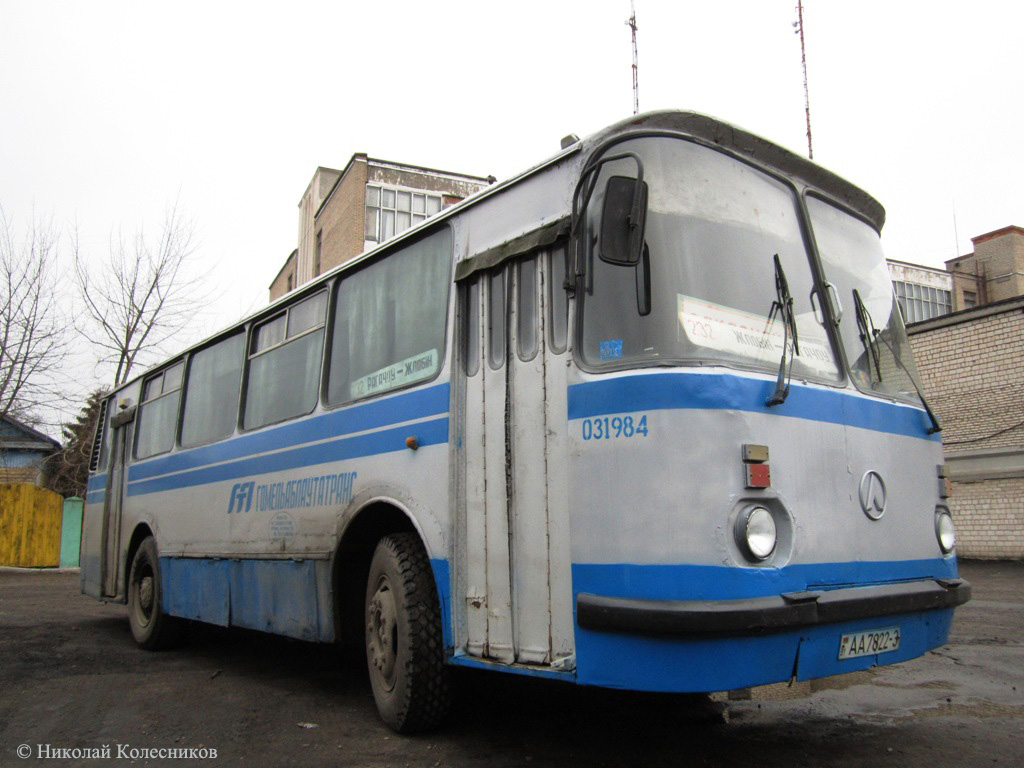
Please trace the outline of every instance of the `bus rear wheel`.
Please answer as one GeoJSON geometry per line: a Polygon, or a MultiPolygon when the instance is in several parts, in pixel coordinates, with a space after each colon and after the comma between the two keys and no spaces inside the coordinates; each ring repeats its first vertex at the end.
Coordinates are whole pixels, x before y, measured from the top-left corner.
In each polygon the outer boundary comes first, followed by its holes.
{"type": "Polygon", "coordinates": [[[444,663],[440,607],[429,561],[417,536],[408,532],[384,537],[378,543],[370,564],[365,601],[366,652],[370,680],[376,704],[381,717],[388,726],[399,733],[423,732],[438,726],[447,713],[451,697],[448,671],[444,663]]]}
{"type": "Polygon", "coordinates": [[[148,650],[161,650],[174,645],[179,639],[181,626],[179,620],[162,612],[162,587],[158,554],[155,540],[150,536],[141,542],[132,561],[129,576],[127,601],[129,622],[134,639],[139,646],[148,650]]]}

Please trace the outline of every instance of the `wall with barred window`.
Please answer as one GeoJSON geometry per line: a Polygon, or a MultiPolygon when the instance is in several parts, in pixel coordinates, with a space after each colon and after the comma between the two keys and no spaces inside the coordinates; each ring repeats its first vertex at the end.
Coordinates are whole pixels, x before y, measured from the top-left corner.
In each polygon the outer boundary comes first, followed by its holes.
{"type": "Polygon", "coordinates": [[[299,231],[298,246],[270,285],[270,301],[275,300],[335,267],[354,259],[365,251],[493,183],[493,179],[435,170],[370,158],[362,153],[355,153],[343,170],[318,167],[299,204],[299,231]]]}
{"type": "Polygon", "coordinates": [[[953,492],[949,502],[957,526],[959,555],[963,557],[1024,559],[1024,296],[911,325],[908,329],[926,395],[941,422],[945,457],[953,492]]]}

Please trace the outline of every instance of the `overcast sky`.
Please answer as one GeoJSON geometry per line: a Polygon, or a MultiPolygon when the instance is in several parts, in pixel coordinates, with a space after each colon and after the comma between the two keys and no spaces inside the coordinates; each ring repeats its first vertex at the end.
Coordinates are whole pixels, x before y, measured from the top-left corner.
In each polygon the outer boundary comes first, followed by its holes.
{"type": "MultiPolygon", "coordinates": [[[[35,212],[65,228],[76,222],[85,248],[101,256],[113,231],[156,230],[173,200],[199,227],[200,251],[222,296],[188,343],[265,304],[268,285],[297,242],[298,202],[317,165],[340,168],[355,154],[504,179],[553,154],[566,133],[589,134],[633,112],[628,0],[519,0],[515,3],[457,0],[442,2],[148,2],[0,0],[0,202],[9,220],[20,226],[35,212]]],[[[993,0],[964,3],[857,0],[806,0],[804,10],[815,160],[877,196],[889,213],[883,239],[888,257],[936,266],[971,249],[970,238],[1011,224],[1024,225],[1024,88],[1020,43],[1024,4],[993,0]]],[[[807,151],[799,39],[794,32],[796,0],[637,0],[640,109],[685,108],[721,117],[800,153],[807,151]]]]}

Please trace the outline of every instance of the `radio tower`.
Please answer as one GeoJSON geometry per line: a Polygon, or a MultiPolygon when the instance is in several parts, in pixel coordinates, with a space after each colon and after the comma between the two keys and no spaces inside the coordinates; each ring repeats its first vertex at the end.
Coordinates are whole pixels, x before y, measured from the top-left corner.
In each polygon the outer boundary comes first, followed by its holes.
{"type": "Polygon", "coordinates": [[[631,17],[624,23],[631,28],[632,40],[632,52],[633,56],[632,67],[633,91],[634,114],[638,114],[639,110],[638,101],[638,65],[637,42],[636,34],[637,30],[635,7],[634,0],[631,0],[631,17]]]}
{"type": "Polygon", "coordinates": [[[797,10],[798,16],[798,20],[794,25],[798,34],[800,39],[801,55],[801,59],[803,71],[803,83],[805,99],[806,131],[808,147],[808,155],[809,159],[813,159],[813,154],[809,97],[805,43],[802,0],[798,0],[797,10]]]}

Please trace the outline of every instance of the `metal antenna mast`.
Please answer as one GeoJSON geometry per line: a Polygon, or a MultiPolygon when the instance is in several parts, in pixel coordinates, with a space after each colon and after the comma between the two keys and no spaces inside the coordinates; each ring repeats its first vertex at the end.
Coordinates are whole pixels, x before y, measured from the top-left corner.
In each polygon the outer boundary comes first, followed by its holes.
{"type": "Polygon", "coordinates": [[[801,55],[801,59],[803,71],[803,83],[805,99],[806,129],[808,148],[808,155],[809,159],[813,159],[813,153],[809,99],[809,95],[806,56],[802,0],[798,0],[797,10],[798,16],[798,20],[794,25],[800,38],[801,55]]]}
{"type": "Polygon", "coordinates": [[[631,17],[626,21],[626,25],[631,28],[632,38],[632,48],[633,58],[632,67],[633,89],[634,114],[638,114],[639,110],[638,101],[638,64],[637,41],[636,35],[637,31],[636,17],[634,0],[631,0],[631,17]]]}

